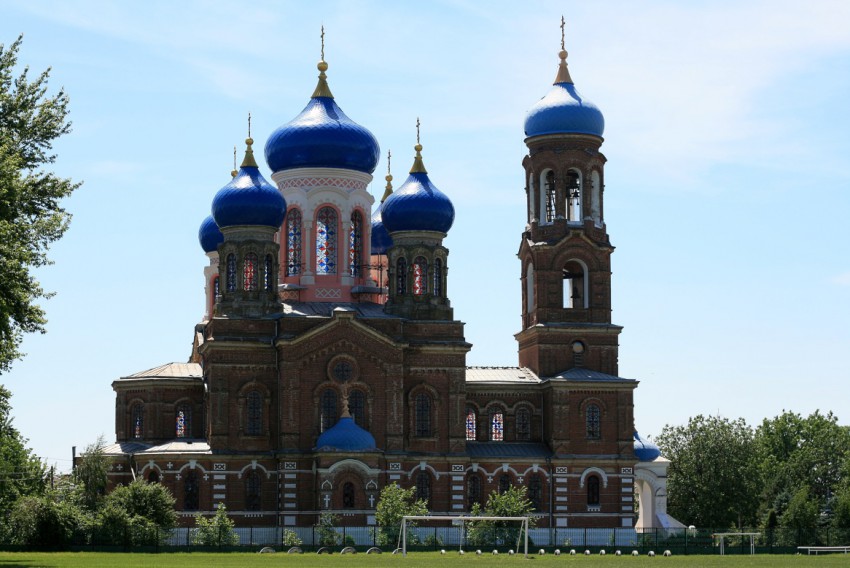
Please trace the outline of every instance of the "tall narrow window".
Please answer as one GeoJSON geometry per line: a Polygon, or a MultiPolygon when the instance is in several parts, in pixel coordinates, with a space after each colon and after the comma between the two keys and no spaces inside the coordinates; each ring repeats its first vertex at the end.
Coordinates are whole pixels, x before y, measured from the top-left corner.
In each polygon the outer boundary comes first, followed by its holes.
{"type": "Polygon", "coordinates": [[[502,410],[498,409],[493,409],[490,413],[490,441],[504,441],[504,414],[502,410]]]}
{"type": "Polygon", "coordinates": [[[477,416],[476,412],[474,408],[468,407],[466,414],[466,440],[471,441],[475,441],[477,438],[477,416]]]}
{"type": "Polygon", "coordinates": [[[397,295],[402,295],[406,294],[407,272],[407,265],[404,257],[398,259],[397,263],[396,286],[396,291],[397,295]]]}
{"type": "Polygon", "coordinates": [[[337,213],[332,207],[323,207],[317,212],[316,231],[316,274],[336,274],[337,269],[336,265],[337,245],[337,213]]]}
{"type": "Polygon", "coordinates": [[[141,403],[137,403],[133,405],[131,415],[132,437],[135,439],[142,439],[144,436],[144,405],[141,403]]]}
{"type": "Polygon", "coordinates": [[[258,258],[256,254],[252,252],[250,252],[245,255],[243,267],[243,289],[246,291],[253,291],[257,290],[258,266],[258,258]]]}
{"type": "Polygon", "coordinates": [[[245,434],[252,436],[257,436],[262,434],[263,426],[263,396],[258,390],[252,390],[247,395],[247,416],[245,434]]]}
{"type": "Polygon", "coordinates": [[[249,511],[257,511],[261,510],[261,478],[259,472],[252,470],[246,475],[246,491],[245,508],[249,511]]]}
{"type": "Polygon", "coordinates": [[[286,227],[287,231],[287,248],[286,275],[291,276],[301,273],[302,257],[302,217],[301,212],[297,209],[291,209],[287,215],[286,227]]]}
{"type": "Polygon", "coordinates": [[[430,510],[431,498],[431,475],[426,471],[420,469],[416,479],[416,486],[415,499],[424,501],[430,510]]]}
{"type": "Polygon", "coordinates": [[[442,275],[442,260],[438,258],[434,260],[433,267],[433,295],[438,298],[443,296],[442,275]]]}
{"type": "Polygon", "coordinates": [[[516,410],[516,441],[527,441],[531,440],[531,413],[529,409],[524,407],[522,407],[516,410]]]}
{"type": "Polygon", "coordinates": [[[534,282],[534,269],[533,265],[530,261],[526,270],[526,312],[530,315],[534,308],[534,291],[535,287],[534,282]]]}
{"type": "Polygon", "coordinates": [[[362,216],[359,211],[353,211],[351,218],[351,228],[349,232],[349,265],[350,275],[355,277],[361,275],[362,251],[362,237],[363,225],[362,216]]]}
{"type": "Polygon", "coordinates": [[[555,179],[554,172],[550,170],[546,173],[544,186],[545,190],[546,221],[551,224],[554,220],[556,215],[556,198],[555,179]]]}
{"type": "Polygon", "coordinates": [[[176,438],[188,438],[192,437],[192,430],[191,426],[192,418],[192,409],[190,404],[182,404],[177,407],[176,416],[176,438]]]}
{"type": "Polygon", "coordinates": [[[186,474],[184,478],[184,510],[189,511],[195,511],[199,509],[199,493],[198,480],[195,471],[190,469],[186,474]]]}
{"type": "Polygon", "coordinates": [[[348,508],[352,509],[355,508],[355,485],[351,482],[346,482],[343,486],[343,508],[348,508]]]}
{"type": "Polygon", "coordinates": [[[231,253],[227,255],[226,264],[226,288],[228,292],[235,292],[237,288],[237,264],[235,255],[231,253]]]}
{"type": "Polygon", "coordinates": [[[416,396],[415,403],[415,436],[420,437],[427,437],[431,436],[431,399],[429,394],[421,393],[416,396]]]}
{"type": "Polygon", "coordinates": [[[156,470],[152,470],[148,475],[147,479],[148,483],[158,483],[160,479],[159,474],[156,470]]]}
{"type": "Polygon", "coordinates": [[[582,216],[581,207],[581,183],[579,173],[574,170],[570,170],[567,174],[566,201],[567,209],[566,214],[568,221],[577,222],[581,221],[582,216]]]}
{"type": "Polygon", "coordinates": [[[221,295],[220,284],[220,276],[215,276],[213,280],[213,302],[217,301],[217,298],[221,295]]]}
{"type": "Polygon", "coordinates": [[[528,498],[531,502],[534,511],[541,511],[543,485],[539,474],[532,474],[528,479],[528,492],[527,494],[528,498]]]}
{"type": "Polygon", "coordinates": [[[598,506],[600,502],[599,479],[596,475],[592,475],[587,478],[587,505],[592,506],[598,506]]]}
{"type": "Polygon", "coordinates": [[[329,388],[324,391],[321,396],[320,407],[320,425],[321,433],[331,428],[337,422],[337,394],[335,390],[329,388]]]}
{"type": "Polygon", "coordinates": [[[413,269],[413,294],[418,296],[427,294],[427,262],[425,258],[421,256],[414,258],[413,269]]]}
{"type": "Polygon", "coordinates": [[[263,287],[265,291],[273,291],[274,289],[275,279],[273,269],[274,264],[272,255],[266,254],[264,262],[264,274],[263,287]]]}
{"type": "Polygon", "coordinates": [[[588,439],[600,439],[601,437],[600,410],[598,406],[594,404],[591,404],[586,407],[586,434],[588,439]]]}
{"type": "Polygon", "coordinates": [[[357,425],[363,428],[366,428],[365,419],[365,394],[359,390],[354,390],[350,392],[348,403],[349,412],[357,425]]]}
{"type": "Polygon", "coordinates": [[[563,279],[563,304],[565,308],[574,309],[587,308],[586,297],[586,272],[583,264],[574,260],[567,262],[562,271],[563,279]]]}
{"type": "Polygon", "coordinates": [[[498,488],[499,494],[503,494],[507,492],[510,488],[512,484],[510,475],[506,473],[500,475],[498,488]]]}
{"type": "Polygon", "coordinates": [[[480,477],[476,474],[470,474],[467,481],[467,509],[471,510],[476,503],[480,504],[482,494],[480,477]]]}

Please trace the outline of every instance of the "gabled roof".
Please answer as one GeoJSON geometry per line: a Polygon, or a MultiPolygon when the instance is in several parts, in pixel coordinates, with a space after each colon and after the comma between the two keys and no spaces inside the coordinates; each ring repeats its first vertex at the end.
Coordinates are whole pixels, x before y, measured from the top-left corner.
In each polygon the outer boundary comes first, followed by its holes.
{"type": "Polygon", "coordinates": [[[104,447],[103,451],[105,455],[124,455],[128,454],[139,455],[150,454],[148,455],[169,453],[174,454],[197,453],[210,454],[210,447],[207,441],[202,439],[177,439],[154,445],[140,442],[120,442],[108,445],[104,447]]]}
{"type": "Polygon", "coordinates": [[[597,382],[601,381],[608,382],[638,382],[635,380],[611,375],[589,369],[582,367],[575,367],[548,378],[551,379],[561,379],[575,381],[590,381],[597,382]]]}
{"type": "Polygon", "coordinates": [[[174,362],[165,364],[143,371],[132,374],[121,378],[122,379],[145,379],[168,378],[202,378],[203,372],[199,363],[178,363],[174,362]]]}
{"type": "Polygon", "coordinates": [[[466,368],[466,382],[473,382],[514,383],[524,383],[528,384],[541,382],[539,378],[529,369],[524,367],[483,367],[475,366],[466,368]]]}

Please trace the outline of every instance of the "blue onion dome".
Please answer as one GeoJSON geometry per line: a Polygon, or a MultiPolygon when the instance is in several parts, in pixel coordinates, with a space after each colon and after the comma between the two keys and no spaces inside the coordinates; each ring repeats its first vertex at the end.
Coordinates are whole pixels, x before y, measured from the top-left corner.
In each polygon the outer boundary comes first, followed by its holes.
{"type": "Polygon", "coordinates": [[[369,432],[357,425],[348,412],[347,402],[344,402],[344,409],[341,418],[334,426],[322,433],[317,440],[316,449],[327,451],[371,451],[376,450],[376,443],[374,438],[369,432]]]}
{"type": "Polygon", "coordinates": [[[219,244],[223,243],[223,236],[218,226],[211,215],[206,217],[200,226],[198,236],[201,246],[205,253],[216,252],[219,244]]]}
{"type": "Polygon", "coordinates": [[[212,215],[219,228],[242,225],[257,225],[278,228],[282,225],[286,211],[286,202],[276,187],[267,182],[260,172],[254,157],[252,148],[253,140],[249,137],[246,141],[247,146],[244,160],[234,178],[217,193],[212,202],[212,215]]]}
{"type": "Polygon", "coordinates": [[[559,54],[561,60],[555,82],[551,90],[528,111],[524,126],[526,136],[530,137],[551,134],[587,134],[602,137],[604,129],[604,117],[597,106],[582,97],[575,87],[568,71],[566,62],[567,52],[562,48],[559,54]]]}
{"type": "Polygon", "coordinates": [[[636,431],[634,433],[634,441],[633,445],[634,449],[634,453],[638,460],[642,462],[646,462],[653,461],[661,455],[661,451],[657,445],[650,441],[642,439],[636,431]]]}
{"type": "Polygon", "coordinates": [[[307,106],[291,121],[275,130],[266,142],[265,151],[266,162],[273,172],[297,168],[314,167],[349,169],[371,174],[378,163],[380,150],[377,140],[369,130],[349,119],[336,103],[326,81],[325,71],[328,66],[324,60],[317,65],[320,72],[318,84],[307,106]]]}
{"type": "Polygon", "coordinates": [[[383,223],[390,235],[398,231],[434,231],[447,233],[453,224],[455,212],[452,204],[448,197],[432,184],[423,163],[421,154],[422,146],[418,143],[415,147],[416,156],[408,178],[383,204],[381,212],[383,223]]]}
{"type": "Polygon", "coordinates": [[[384,194],[379,205],[376,209],[371,218],[371,254],[386,254],[387,250],[392,246],[392,240],[386,228],[383,223],[382,216],[383,205],[387,198],[392,195],[392,183],[393,176],[389,173],[385,178],[387,182],[384,194]]]}

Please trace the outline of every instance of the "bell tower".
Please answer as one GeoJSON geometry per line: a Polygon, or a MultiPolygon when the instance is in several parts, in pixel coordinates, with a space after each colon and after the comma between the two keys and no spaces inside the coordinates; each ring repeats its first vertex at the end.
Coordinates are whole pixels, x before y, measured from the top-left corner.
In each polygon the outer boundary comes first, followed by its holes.
{"type": "Polygon", "coordinates": [[[527,204],[527,224],[522,236],[518,255],[521,261],[522,303],[522,329],[516,336],[519,346],[519,363],[541,376],[554,376],[576,366],[617,376],[618,336],[622,328],[611,323],[611,279],[610,256],[614,249],[609,239],[604,218],[604,167],[606,159],[600,150],[603,141],[604,119],[599,109],[576,90],[567,66],[562,22],[562,33],[559,68],[552,89],[529,110],[525,122],[527,154],[522,163],[525,175],[527,204]]]}

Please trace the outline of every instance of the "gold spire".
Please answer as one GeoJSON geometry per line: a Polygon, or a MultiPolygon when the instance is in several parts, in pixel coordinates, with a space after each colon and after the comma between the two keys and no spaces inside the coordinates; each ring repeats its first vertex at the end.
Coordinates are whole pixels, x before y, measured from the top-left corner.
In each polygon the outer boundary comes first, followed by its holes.
{"type": "Polygon", "coordinates": [[[554,84],[563,83],[573,83],[569,73],[566,61],[568,53],[565,49],[564,31],[565,27],[565,21],[563,15],[561,21],[561,49],[559,53],[560,63],[554,84]]]}
{"type": "Polygon", "coordinates": [[[416,126],[417,130],[417,143],[414,148],[416,152],[416,154],[413,165],[409,173],[427,173],[422,158],[421,154],[422,146],[420,143],[420,121],[418,117],[417,118],[416,126]]]}
{"type": "Polygon", "coordinates": [[[254,158],[252,148],[253,140],[251,137],[251,116],[249,112],[248,119],[248,137],[245,141],[247,148],[246,146],[245,156],[242,163],[240,167],[259,167],[254,158]]]}
{"type": "Polygon", "coordinates": [[[324,28],[322,24],[321,31],[321,59],[317,66],[318,70],[320,71],[318,83],[311,98],[323,97],[328,98],[334,98],[327,83],[327,78],[325,72],[328,68],[328,64],[324,61],[324,28]]]}
{"type": "Polygon", "coordinates": [[[233,153],[233,170],[231,171],[231,175],[235,178],[238,173],[237,166],[237,148],[234,144],[233,153]]]}
{"type": "Polygon", "coordinates": [[[387,175],[385,178],[386,182],[387,182],[383,196],[380,201],[382,204],[388,198],[389,198],[393,191],[392,183],[393,177],[391,174],[391,169],[390,165],[391,161],[391,151],[388,151],[387,166],[387,175]]]}

